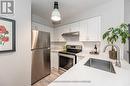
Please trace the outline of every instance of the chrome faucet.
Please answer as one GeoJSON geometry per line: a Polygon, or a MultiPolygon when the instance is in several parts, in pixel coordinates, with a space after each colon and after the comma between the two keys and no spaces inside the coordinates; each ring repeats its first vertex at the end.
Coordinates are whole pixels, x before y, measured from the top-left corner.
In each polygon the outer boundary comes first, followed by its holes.
{"type": "MultiPolygon", "coordinates": [[[[120,48],[118,46],[114,45],[113,45],[116,49],[117,50],[117,54],[116,65],[115,63],[116,66],[121,67],[120,56],[120,48]]],[[[112,46],[112,45],[106,45],[104,48],[103,52],[105,52],[107,48],[107,47],[112,46]]]]}

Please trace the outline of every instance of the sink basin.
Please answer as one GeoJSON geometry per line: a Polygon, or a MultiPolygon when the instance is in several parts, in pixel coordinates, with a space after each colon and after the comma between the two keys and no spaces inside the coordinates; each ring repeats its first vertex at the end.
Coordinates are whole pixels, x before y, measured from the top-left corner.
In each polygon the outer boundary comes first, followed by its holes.
{"type": "Polygon", "coordinates": [[[116,73],[113,66],[112,62],[98,59],[91,58],[83,65],[91,67],[105,71],[112,73],[116,73]]]}

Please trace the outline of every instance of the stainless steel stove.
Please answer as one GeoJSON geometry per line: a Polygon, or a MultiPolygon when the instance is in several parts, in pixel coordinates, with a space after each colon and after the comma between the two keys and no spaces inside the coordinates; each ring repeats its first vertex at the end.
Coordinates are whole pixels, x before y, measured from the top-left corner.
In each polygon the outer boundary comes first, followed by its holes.
{"type": "Polygon", "coordinates": [[[66,45],[66,50],[62,51],[59,52],[59,68],[63,70],[67,70],[71,68],[71,67],[77,63],[77,58],[76,54],[82,51],[82,46],[80,45],[66,45]]]}

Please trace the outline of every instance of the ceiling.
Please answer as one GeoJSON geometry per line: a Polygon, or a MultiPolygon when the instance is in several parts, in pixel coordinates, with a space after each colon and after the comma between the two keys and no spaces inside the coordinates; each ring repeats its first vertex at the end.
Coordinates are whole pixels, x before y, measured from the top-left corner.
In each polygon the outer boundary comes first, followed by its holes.
{"type": "Polygon", "coordinates": [[[97,6],[105,2],[106,2],[110,0],[32,0],[32,14],[35,15],[39,16],[40,17],[46,21],[50,23],[52,23],[50,18],[52,10],[53,10],[53,3],[54,1],[58,1],[59,3],[59,9],[62,17],[62,21],[64,21],[64,20],[72,18],[74,15],[78,15],[77,16],[84,12],[84,11],[97,6]]]}

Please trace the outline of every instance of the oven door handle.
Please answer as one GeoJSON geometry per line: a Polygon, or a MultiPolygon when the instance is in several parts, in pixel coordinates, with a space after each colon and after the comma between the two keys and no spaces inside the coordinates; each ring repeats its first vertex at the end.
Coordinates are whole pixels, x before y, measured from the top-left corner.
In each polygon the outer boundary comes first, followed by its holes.
{"type": "Polygon", "coordinates": [[[74,59],[75,61],[75,65],[77,62],[77,56],[73,54],[73,55],[66,54],[58,53],[59,58],[61,56],[74,59]]]}
{"type": "Polygon", "coordinates": [[[63,54],[60,53],[57,55],[66,57],[71,58],[73,58],[77,55],[75,55],[63,54]]]}

